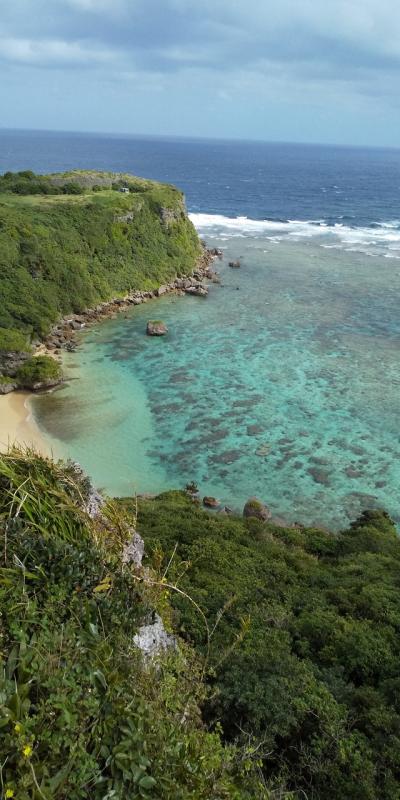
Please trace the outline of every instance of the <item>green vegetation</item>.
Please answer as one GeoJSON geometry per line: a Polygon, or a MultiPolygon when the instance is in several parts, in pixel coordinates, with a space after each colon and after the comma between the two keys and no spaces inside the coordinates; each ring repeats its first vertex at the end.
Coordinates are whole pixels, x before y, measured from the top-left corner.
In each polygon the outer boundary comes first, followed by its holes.
{"type": "Polygon", "coordinates": [[[13,387],[16,383],[16,379],[6,376],[0,375],[0,385],[13,385],[13,387]]]}
{"type": "Polygon", "coordinates": [[[16,374],[16,381],[20,387],[34,389],[40,384],[51,385],[60,381],[62,376],[61,368],[57,362],[49,356],[44,355],[31,358],[24,362],[19,368],[16,374]]]}
{"type": "Polygon", "coordinates": [[[185,212],[182,194],[173,187],[129,176],[86,171],[47,176],[36,176],[32,173],[6,173],[0,180],[0,293],[2,300],[0,311],[0,350],[5,349],[4,338],[17,336],[20,343],[43,337],[58,318],[72,312],[77,313],[102,301],[126,294],[131,288],[151,289],[193,269],[201,251],[199,239],[185,212]],[[129,188],[129,194],[117,190],[122,186],[129,188]]]}
{"type": "Polygon", "coordinates": [[[29,351],[29,345],[26,336],[17,330],[9,330],[4,328],[0,328],[0,352],[25,352],[29,351]]]}
{"type": "MultiPolygon", "coordinates": [[[[97,192],[112,189],[116,191],[128,189],[130,193],[146,192],[162,185],[155,182],[124,173],[103,172],[92,170],[74,170],[70,172],[58,173],[47,175],[38,175],[29,170],[14,173],[9,171],[0,176],[0,193],[5,193],[29,196],[36,195],[42,195],[83,194],[89,191],[97,192]]],[[[167,187],[175,191],[179,196],[179,191],[171,187],[167,187]]]]}
{"type": "Polygon", "coordinates": [[[73,465],[56,464],[33,453],[14,450],[0,458],[0,796],[27,800],[80,799],[229,800],[399,800],[400,700],[399,686],[400,642],[400,541],[390,517],[381,511],[368,511],[347,530],[337,536],[315,529],[280,528],[260,520],[207,514],[184,492],[168,492],[153,500],[107,502],[93,521],[85,510],[92,488],[73,465]],[[146,662],[133,640],[141,625],[150,623],[156,611],[169,629],[181,634],[179,645],[146,662]],[[122,552],[136,527],[146,540],[145,570],[123,563],[122,552]]]}
{"type": "MultiPolygon", "coordinates": [[[[212,692],[202,708],[209,725],[221,724],[227,741],[257,741],[265,780],[272,797],[321,800],[398,800],[400,793],[400,541],[391,519],[382,511],[368,511],[347,530],[337,536],[315,529],[280,528],[253,518],[245,519],[206,514],[183,492],[169,492],[153,500],[142,500],[139,506],[139,530],[145,540],[148,562],[167,569],[168,581],[190,596],[193,603],[177,592],[171,592],[175,627],[203,656],[210,650],[207,679],[212,692]],[[193,602],[203,609],[212,636],[210,642],[205,625],[193,602]]],[[[133,501],[125,500],[122,507],[133,509],[133,501]]]]}
{"type": "Polygon", "coordinates": [[[2,176],[0,176],[0,193],[10,193],[22,195],[31,195],[68,194],[81,194],[83,191],[82,187],[76,182],[67,182],[59,186],[55,186],[51,181],[50,176],[44,176],[36,175],[31,171],[27,170],[16,173],[7,172],[2,176]]]}
{"type": "Polygon", "coordinates": [[[162,573],[156,569],[146,573],[122,563],[122,548],[131,537],[135,518],[128,519],[111,502],[102,508],[102,515],[93,522],[84,511],[91,485],[70,466],[56,465],[30,452],[12,451],[0,460],[0,796],[20,800],[137,800],[251,800],[267,798],[253,766],[253,749],[223,746],[218,732],[207,732],[201,720],[199,706],[205,699],[202,662],[185,643],[147,663],[132,640],[140,625],[149,622],[155,609],[162,614],[167,624],[170,617],[169,593],[162,573]]]}

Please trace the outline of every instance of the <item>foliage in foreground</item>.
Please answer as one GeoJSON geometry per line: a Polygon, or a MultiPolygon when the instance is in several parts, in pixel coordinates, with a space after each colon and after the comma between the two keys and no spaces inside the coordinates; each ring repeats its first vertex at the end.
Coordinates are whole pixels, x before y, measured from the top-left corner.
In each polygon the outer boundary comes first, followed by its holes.
{"type": "Polygon", "coordinates": [[[138,516],[135,502],[108,503],[94,522],[84,510],[90,486],[71,465],[55,465],[33,454],[14,451],[0,458],[0,796],[24,800],[142,798],[158,800],[377,800],[400,800],[400,541],[390,518],[382,511],[369,511],[338,537],[319,530],[281,529],[254,519],[214,516],[198,509],[185,493],[173,492],[140,502],[138,516]],[[151,619],[155,610],[188,641],[146,666],[132,640],[139,626],[151,619]],[[136,523],[147,544],[147,572],[121,565],[121,552],[136,523]],[[210,726],[206,731],[199,709],[210,726]]]}
{"type": "Polygon", "coordinates": [[[140,798],[159,800],[247,800],[268,796],[256,781],[247,753],[221,744],[219,733],[208,733],[200,720],[199,705],[205,697],[200,661],[187,645],[145,665],[132,639],[139,625],[150,619],[155,608],[168,615],[168,593],[160,574],[151,572],[152,580],[121,562],[122,548],[132,530],[121,513],[109,503],[95,522],[89,519],[84,510],[89,485],[69,466],[56,465],[34,454],[14,450],[0,458],[0,797],[22,800],[81,800],[120,800],[140,798]]]}
{"type": "MultiPolygon", "coordinates": [[[[368,511],[347,530],[337,536],[318,530],[281,529],[252,518],[246,520],[205,514],[184,493],[172,492],[139,504],[140,530],[146,544],[150,563],[167,564],[173,554],[169,578],[202,607],[211,630],[217,617],[219,621],[211,640],[209,682],[213,692],[204,705],[209,722],[220,721],[227,739],[247,741],[249,736],[258,742],[266,782],[278,791],[291,791],[298,800],[400,800],[400,540],[391,519],[382,511],[368,511]]],[[[210,645],[195,607],[176,592],[172,596],[177,630],[203,654],[210,645]]],[[[129,499],[122,504],[129,509],[129,499]]]]}

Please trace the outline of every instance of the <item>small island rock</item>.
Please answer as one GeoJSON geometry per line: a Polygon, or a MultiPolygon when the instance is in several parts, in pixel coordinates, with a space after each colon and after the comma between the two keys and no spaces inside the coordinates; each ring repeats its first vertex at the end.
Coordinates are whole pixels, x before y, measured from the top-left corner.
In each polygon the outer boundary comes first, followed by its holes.
{"type": "Polygon", "coordinates": [[[211,496],[205,496],[203,499],[203,505],[208,508],[217,508],[220,506],[220,502],[215,498],[211,496]]]}
{"type": "Polygon", "coordinates": [[[164,335],[169,331],[165,323],[159,320],[149,320],[147,323],[147,327],[146,331],[147,335],[152,336],[162,336],[164,335]]]}
{"type": "Polygon", "coordinates": [[[270,509],[261,501],[255,497],[251,497],[246,503],[243,510],[243,515],[245,518],[254,517],[263,521],[269,520],[272,516],[270,509]]]}

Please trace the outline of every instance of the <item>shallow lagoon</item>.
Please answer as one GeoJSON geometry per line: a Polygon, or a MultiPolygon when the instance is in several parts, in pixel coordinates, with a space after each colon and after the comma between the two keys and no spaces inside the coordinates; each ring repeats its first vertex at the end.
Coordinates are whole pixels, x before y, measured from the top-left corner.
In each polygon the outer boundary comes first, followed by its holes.
{"type": "Polygon", "coordinates": [[[307,523],[317,522],[338,530],[365,507],[383,506],[400,521],[399,408],[400,362],[398,349],[400,328],[399,312],[400,262],[396,259],[323,247],[312,238],[277,242],[260,235],[237,236],[223,231],[217,236],[207,235],[208,244],[224,246],[225,260],[216,263],[223,285],[212,285],[208,299],[163,297],[85,332],[78,352],[64,356],[70,383],[60,390],[33,400],[35,417],[52,440],[55,454],[78,460],[99,486],[116,495],[180,487],[194,479],[204,494],[212,494],[237,510],[251,494],[261,496],[278,516],[307,523]],[[164,319],[170,331],[166,338],[150,338],[145,336],[146,320],[153,317],[164,319]],[[242,257],[241,270],[229,269],[228,260],[242,257]]]}

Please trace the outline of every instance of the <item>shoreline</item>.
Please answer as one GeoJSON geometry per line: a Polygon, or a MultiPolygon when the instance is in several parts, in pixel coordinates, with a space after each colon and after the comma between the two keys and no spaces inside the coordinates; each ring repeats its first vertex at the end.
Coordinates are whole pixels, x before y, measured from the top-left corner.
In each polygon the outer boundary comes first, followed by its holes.
{"type": "MultiPolygon", "coordinates": [[[[151,299],[156,299],[165,294],[174,293],[183,295],[198,288],[204,278],[215,279],[217,275],[210,268],[218,253],[206,250],[190,277],[176,279],[170,283],[148,292],[137,291],[122,299],[116,298],[100,304],[95,309],[88,309],[79,315],[72,314],[60,320],[44,340],[37,345],[35,355],[48,355],[58,361],[65,350],[75,350],[76,346],[75,336],[81,330],[118,314],[133,305],[144,303],[151,299]]],[[[34,396],[33,392],[18,389],[0,396],[0,453],[5,453],[13,445],[32,447],[44,456],[52,456],[52,450],[42,431],[35,421],[30,405],[30,398],[34,396]]]]}
{"type": "Polygon", "coordinates": [[[51,456],[51,450],[34,419],[29,403],[32,393],[20,391],[14,391],[6,395],[0,396],[0,453],[4,453],[14,444],[27,447],[32,447],[42,455],[47,456],[51,456]]]}
{"type": "Polygon", "coordinates": [[[188,294],[204,297],[208,295],[208,287],[202,282],[207,279],[214,283],[219,283],[218,274],[212,270],[212,265],[215,259],[222,257],[222,251],[217,249],[210,250],[205,248],[194,269],[190,274],[174,278],[168,283],[159,286],[153,290],[132,290],[123,297],[115,297],[107,301],[101,302],[97,306],[85,309],[79,313],[71,313],[60,319],[52,328],[45,338],[36,346],[35,355],[49,355],[57,360],[64,350],[71,351],[76,349],[76,334],[83,330],[107,319],[113,318],[128,309],[169,294],[183,295],[188,294]]]}

